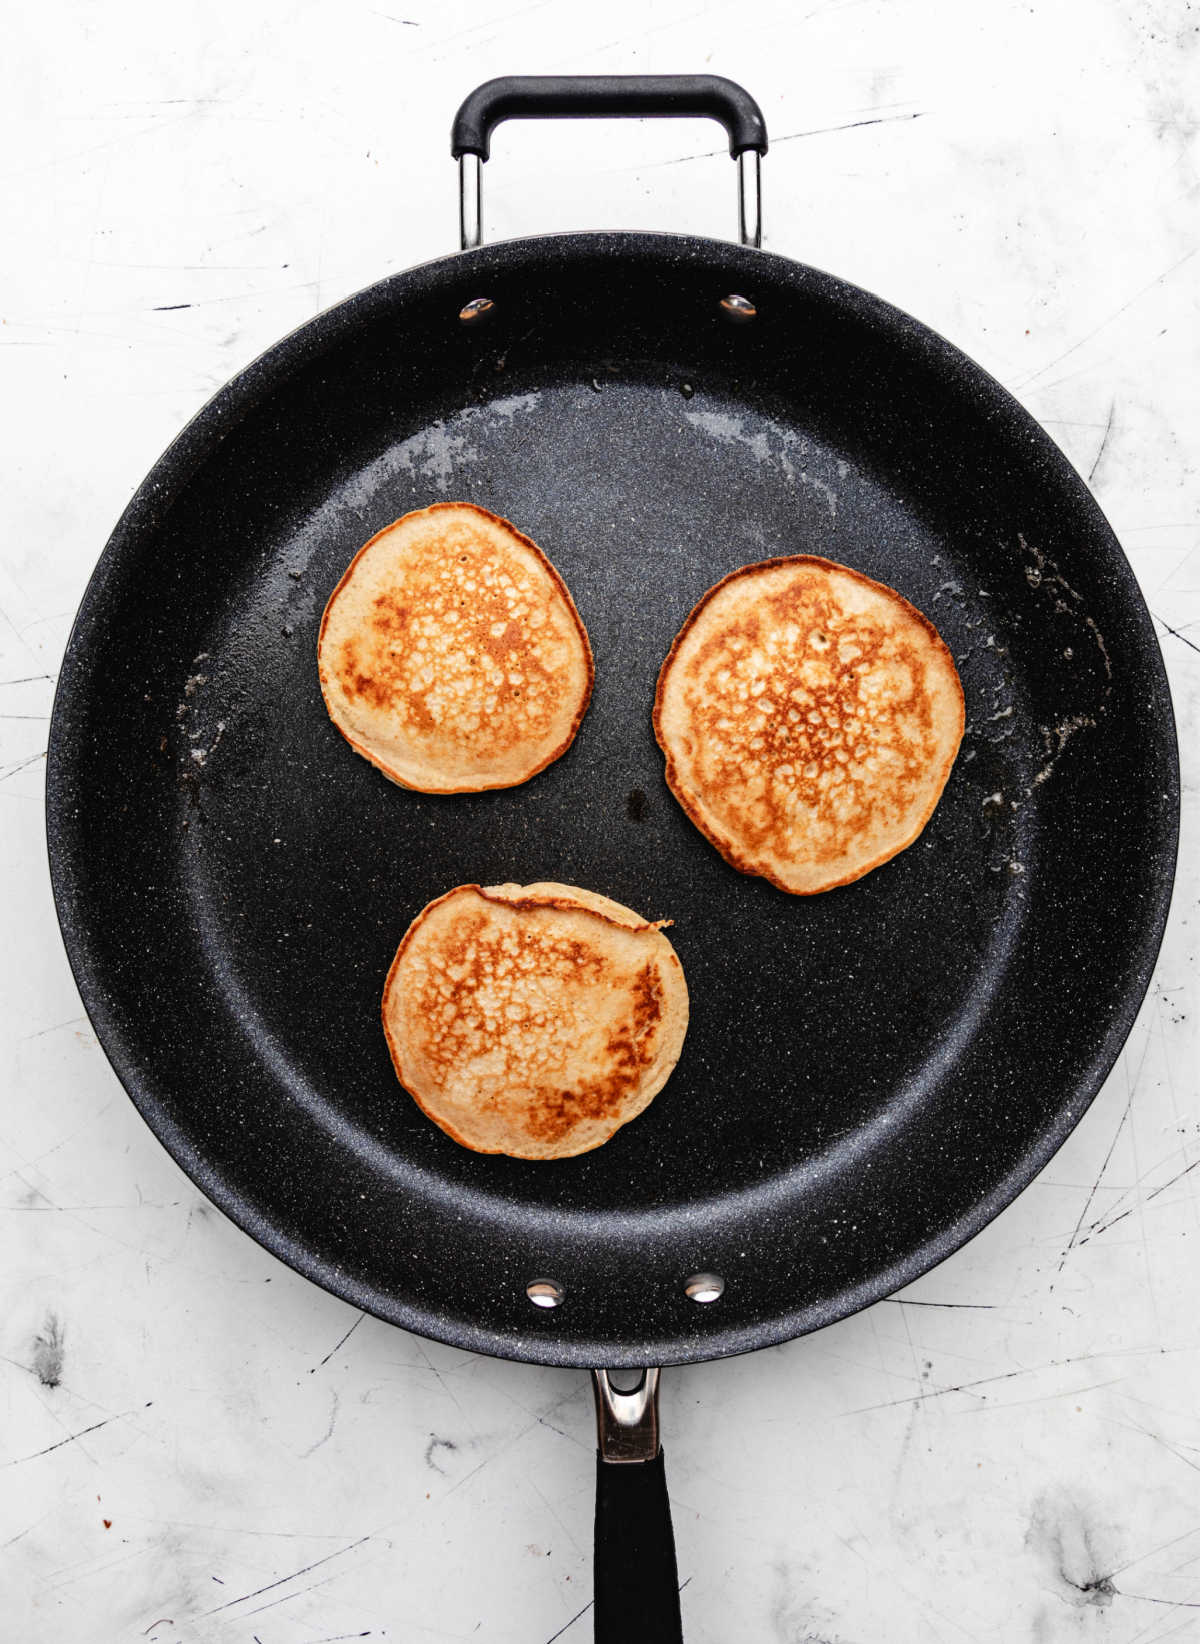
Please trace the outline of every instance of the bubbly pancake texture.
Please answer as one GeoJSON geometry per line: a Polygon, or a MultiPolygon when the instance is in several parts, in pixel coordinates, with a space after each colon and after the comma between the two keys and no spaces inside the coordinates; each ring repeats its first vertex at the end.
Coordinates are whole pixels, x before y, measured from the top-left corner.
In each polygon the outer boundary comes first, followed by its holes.
{"type": "Polygon", "coordinates": [[[389,972],[383,998],[383,1024],[397,1077],[427,1115],[457,1142],[473,1150],[530,1159],[566,1158],[597,1148],[649,1105],[677,1064],[688,1022],[688,996],[681,964],[660,926],[595,893],[552,882],[530,885],[460,886],[427,905],[408,929],[389,972]]]}
{"type": "Polygon", "coordinates": [[[354,748],[399,784],[425,792],[454,793],[512,786],[524,782],[563,754],[576,734],[591,693],[594,670],[588,638],[565,584],[540,549],[505,520],[469,503],[441,503],[405,516],[373,537],[357,554],[328,601],[318,643],[319,678],[326,705],[334,723],[354,748]]]}
{"type": "Polygon", "coordinates": [[[932,624],[897,592],[835,562],[797,555],[745,567],[719,582],[692,611],[661,669],[654,708],[655,733],[666,758],[667,782],[691,818],[733,866],[795,894],[811,894],[856,880],[915,841],[938,804],[964,730],[964,698],[953,658],[932,624]]]}

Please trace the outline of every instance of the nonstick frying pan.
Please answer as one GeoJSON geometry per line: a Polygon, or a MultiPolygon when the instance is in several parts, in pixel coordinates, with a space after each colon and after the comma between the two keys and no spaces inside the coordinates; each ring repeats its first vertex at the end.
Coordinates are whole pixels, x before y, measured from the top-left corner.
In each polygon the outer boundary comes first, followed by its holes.
{"type": "MultiPolygon", "coordinates": [[[[911,318],[832,276],[756,249],[762,114],[739,86],[708,77],[492,81],[468,98],[455,123],[466,250],[373,285],[290,335],[224,388],[171,445],[124,513],[87,588],[60,673],[48,758],[48,842],[59,917],[76,978],[101,1042],[142,1115],[197,1184],[252,1236],[306,1275],[376,1316],[463,1348],[537,1362],[627,1369],[730,1355],[812,1331],[887,1294],[956,1249],[1016,1195],[1071,1131],[1112,1065],[1148,984],[1168,906],[1177,835],[1178,767],[1168,688],[1152,627],[1129,566],[1087,488],[1031,418],[979,367],[911,318]],[[728,867],[667,792],[649,718],[658,665],[696,599],[735,566],[801,550],[825,554],[899,589],[934,621],[956,655],[968,706],[965,742],[936,815],[913,847],[853,886],[797,899],[728,867]],[[397,1088],[377,1016],[383,979],[401,933],[422,905],[456,883],[543,879],[586,885],[673,925],[692,999],[692,1022],[679,1067],[654,1105],[595,1154],[534,1164],[464,1152],[397,1088]],[[351,751],[326,717],[314,647],[324,601],[356,548],[396,516],[443,498],[471,500],[509,518],[544,547],[572,590],[596,651],[597,683],[589,715],[568,755],[521,788],[451,798],[400,791],[351,751]],[[480,246],[479,180],[493,125],[510,115],[709,114],[725,123],[739,165],[742,244],[645,233],[578,233],[480,246]]],[[[675,1637],[679,1626],[652,1372],[630,1393],[599,1374],[597,1637],[675,1637]]]]}

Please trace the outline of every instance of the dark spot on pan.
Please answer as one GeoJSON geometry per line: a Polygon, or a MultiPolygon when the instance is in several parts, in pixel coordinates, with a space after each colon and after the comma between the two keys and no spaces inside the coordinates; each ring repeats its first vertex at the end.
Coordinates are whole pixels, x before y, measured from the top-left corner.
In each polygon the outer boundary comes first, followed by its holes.
{"type": "Polygon", "coordinates": [[[61,1320],[52,1311],[48,1311],[43,1327],[34,1337],[30,1369],[44,1387],[55,1388],[60,1385],[64,1358],[65,1330],[61,1320]]]}
{"type": "Polygon", "coordinates": [[[200,807],[200,779],[196,769],[186,768],[179,772],[177,779],[179,785],[187,794],[191,804],[195,809],[200,807]]]}
{"type": "Polygon", "coordinates": [[[643,790],[635,787],[629,791],[627,798],[627,813],[631,821],[641,823],[645,818],[647,807],[647,797],[643,790]]]}

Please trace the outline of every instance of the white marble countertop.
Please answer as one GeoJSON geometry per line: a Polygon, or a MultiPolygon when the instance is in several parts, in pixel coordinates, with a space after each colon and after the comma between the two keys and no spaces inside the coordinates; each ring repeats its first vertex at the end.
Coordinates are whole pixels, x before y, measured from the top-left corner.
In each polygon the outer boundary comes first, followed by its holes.
{"type": "MultiPolygon", "coordinates": [[[[955,8],[914,0],[743,6],[619,0],[602,7],[430,0],[85,7],[49,0],[22,14],[4,52],[2,399],[6,465],[0,537],[0,815],[4,827],[0,1016],[6,1078],[0,1137],[4,1302],[0,1317],[0,1633],[39,1644],[306,1644],[350,1638],[548,1642],[588,1638],[594,1430],[586,1376],[474,1358],[367,1319],[278,1264],[214,1211],[157,1144],[117,1084],[82,1013],[57,933],[45,862],[42,790],[47,714],[73,610],[116,516],[166,443],[217,387],[287,330],[374,278],[453,248],[457,206],[445,133],[460,96],[496,72],[716,70],[743,81],[763,103],[774,144],[764,167],[767,244],[876,290],[948,336],[1009,386],[1087,477],[1126,548],[1156,621],[1175,696],[1184,766],[1184,843],[1172,915],[1153,986],[1121,1061],[1076,1132],[1036,1182],[976,1240],[901,1296],[790,1346],[665,1376],[664,1417],[688,1644],[756,1638],[811,1644],[1200,1639],[1200,1097],[1197,1090],[1197,732],[1200,727],[1200,11],[1180,0],[981,1],[955,8]]],[[[581,225],[732,231],[733,172],[710,128],[660,123],[507,130],[487,174],[490,237],[581,225]]]]}

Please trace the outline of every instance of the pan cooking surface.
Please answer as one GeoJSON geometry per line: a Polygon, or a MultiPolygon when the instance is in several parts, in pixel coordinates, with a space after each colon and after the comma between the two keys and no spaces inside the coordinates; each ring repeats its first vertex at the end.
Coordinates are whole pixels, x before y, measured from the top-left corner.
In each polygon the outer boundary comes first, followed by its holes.
{"type": "Polygon", "coordinates": [[[853,894],[796,900],[730,870],[667,792],[649,717],[658,667],[691,606],[716,579],[745,562],[791,548],[841,553],[874,575],[898,577],[940,621],[979,697],[995,712],[1012,704],[1001,657],[988,644],[990,614],[943,541],[798,432],[716,392],[611,380],[597,393],[586,380],[500,397],[392,445],[312,507],[251,578],[236,606],[198,634],[193,696],[180,680],[175,761],[200,756],[177,803],[188,831],[182,877],[195,921],[208,929],[216,976],[285,1050],[296,1097],[324,1124],[350,1122],[405,1168],[452,1180],[457,1192],[571,1210],[639,1211],[748,1187],[821,1159],[839,1139],[885,1121],[901,1090],[913,1097],[938,1075],[936,1046],[978,1017],[1008,964],[1036,855],[1036,813],[1009,806],[1041,765],[1041,747],[1020,746],[1006,718],[977,738],[934,825],[894,871],[876,873],[853,894]],[[601,1151],[562,1169],[480,1159],[449,1145],[397,1089],[377,1019],[382,980],[410,918],[454,883],[556,879],[597,889],[655,918],[668,917],[693,998],[692,1029],[667,1099],[601,1151]],[[544,547],[571,587],[598,656],[596,696],[573,749],[556,766],[522,787],[474,796],[427,796],[400,791],[352,753],[326,718],[313,660],[323,602],[357,545],[398,515],[446,495],[508,513],[544,547]],[[863,988],[865,973],[893,978],[886,989],[863,988]],[[638,470],[654,450],[654,482],[638,470]]]}
{"type": "Polygon", "coordinates": [[[1169,892],[1177,787],[1169,704],[1156,646],[1130,572],[1086,491],[1046,440],[989,379],[911,321],[826,276],[734,247],[648,236],[574,236],[491,248],[386,281],[287,341],[210,406],[161,463],[120,526],[80,613],[56,707],[50,776],[52,860],[67,946],[105,1046],[149,1121],[199,1182],[253,1234],[310,1275],[383,1316],[467,1346],[555,1362],[638,1363],[732,1352],[830,1321],[929,1266],[1006,1203],[1079,1117],[1123,1040],[1149,976],[1169,892]],[[741,564],[790,551],[823,553],[897,588],[934,621],[957,659],[967,701],[967,736],[940,806],[917,843],[861,882],[814,898],[792,898],[727,866],[667,791],[649,717],[658,668],[686,614],[712,583],[741,564]],[[650,1110],[596,1153],[547,1165],[473,1155],[436,1130],[395,1082],[378,1018],[383,979],[404,929],[424,904],[458,882],[576,882],[673,924],[693,1007],[681,1064],[650,1110]],[[400,514],[442,499],[466,499],[506,516],[545,550],[570,586],[596,652],[596,691],[568,755],[520,789],[437,798],[399,790],[350,750],[326,716],[315,675],[316,633],[327,597],[358,546],[400,514]],[[524,1285],[545,1274],[563,1283],[567,1301],[551,1314],[532,1309],[524,1285]],[[698,1308],[681,1287],[700,1268],[725,1276],[721,1302],[698,1308]],[[735,330],[717,308],[727,290],[748,291],[760,317],[735,330]],[[467,330],[456,314],[476,294],[496,301],[492,323],[467,330]]]}

